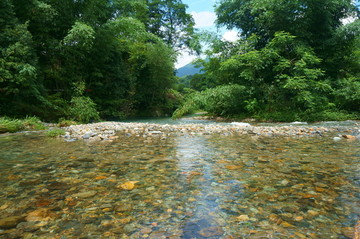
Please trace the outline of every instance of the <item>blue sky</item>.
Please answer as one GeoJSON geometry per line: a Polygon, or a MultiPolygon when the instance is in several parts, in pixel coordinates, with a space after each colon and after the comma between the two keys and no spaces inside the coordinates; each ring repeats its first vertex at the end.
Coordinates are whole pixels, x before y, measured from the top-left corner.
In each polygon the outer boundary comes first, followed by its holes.
{"type": "MultiPolygon", "coordinates": [[[[214,10],[214,6],[218,0],[182,0],[183,3],[188,5],[187,12],[192,15],[196,23],[195,28],[199,29],[203,29],[213,31],[217,31],[215,24],[216,16],[214,10]]],[[[178,68],[183,66],[189,63],[196,58],[195,57],[186,53],[182,53],[178,58],[178,61],[175,66],[178,68]]],[[[224,28],[221,29],[219,29],[219,33],[224,36],[222,37],[226,40],[232,41],[237,39],[237,33],[234,31],[229,31],[224,28]]]]}
{"type": "Polygon", "coordinates": [[[216,1],[214,0],[185,0],[181,1],[185,4],[186,4],[190,7],[189,8],[190,13],[192,11],[198,12],[207,11],[212,11],[213,13],[214,9],[213,6],[214,6],[216,1]]]}

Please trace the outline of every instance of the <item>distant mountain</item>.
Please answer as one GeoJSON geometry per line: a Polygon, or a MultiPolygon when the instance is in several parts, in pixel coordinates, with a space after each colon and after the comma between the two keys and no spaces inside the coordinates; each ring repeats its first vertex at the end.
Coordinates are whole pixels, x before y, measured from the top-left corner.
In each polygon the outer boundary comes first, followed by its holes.
{"type": "Polygon", "coordinates": [[[188,64],[178,69],[177,68],[176,76],[181,77],[189,75],[193,75],[199,73],[200,73],[200,72],[202,68],[196,68],[193,64],[189,63],[191,64],[188,64]]]}

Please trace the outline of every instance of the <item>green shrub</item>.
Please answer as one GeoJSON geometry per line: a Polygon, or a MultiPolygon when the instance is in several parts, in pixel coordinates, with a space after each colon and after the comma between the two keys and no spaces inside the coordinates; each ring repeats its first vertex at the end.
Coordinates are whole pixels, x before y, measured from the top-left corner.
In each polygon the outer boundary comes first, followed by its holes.
{"type": "Polygon", "coordinates": [[[1,117],[0,120],[0,133],[11,132],[16,132],[24,129],[24,125],[22,124],[20,120],[15,119],[10,119],[5,117],[1,117]]]}
{"type": "Polygon", "coordinates": [[[316,112],[316,111],[295,112],[295,111],[291,112],[287,111],[265,112],[258,113],[252,117],[260,121],[279,122],[284,122],[303,121],[307,122],[324,121],[337,121],[352,120],[359,119],[360,115],[355,114],[353,113],[349,113],[345,111],[339,111],[335,109],[331,110],[325,110],[316,112]]]}
{"type": "Polygon", "coordinates": [[[46,126],[42,123],[40,119],[36,117],[26,117],[25,119],[21,121],[23,124],[26,130],[42,130],[46,129],[46,126]]]}
{"type": "Polygon", "coordinates": [[[174,112],[173,117],[174,119],[179,118],[185,114],[191,113],[198,109],[202,109],[206,111],[211,114],[221,116],[227,116],[237,114],[246,111],[246,108],[248,95],[245,91],[245,87],[237,84],[228,85],[220,86],[213,88],[200,92],[196,92],[189,96],[183,105],[174,112]]]}
{"type": "Polygon", "coordinates": [[[11,133],[24,130],[43,130],[46,128],[44,124],[36,117],[27,117],[24,119],[13,119],[5,117],[1,117],[0,120],[0,133],[9,132],[11,133]]]}
{"type": "Polygon", "coordinates": [[[206,90],[202,92],[202,98],[204,106],[204,110],[212,114],[220,116],[224,116],[235,115],[233,114],[244,112],[246,104],[245,101],[247,97],[246,96],[245,87],[237,84],[228,85],[220,86],[206,90]]]}
{"type": "Polygon", "coordinates": [[[345,111],[339,111],[335,109],[333,110],[326,110],[318,112],[313,112],[308,114],[304,113],[302,116],[302,120],[310,122],[317,121],[338,121],[351,120],[355,120],[360,118],[360,115],[355,113],[349,113],[345,111]]]}
{"type": "Polygon", "coordinates": [[[334,96],[335,96],[337,105],[341,107],[343,109],[351,111],[360,112],[360,77],[349,77],[351,78],[346,78],[338,81],[338,86],[336,91],[335,89],[334,96]]]}
{"type": "Polygon", "coordinates": [[[88,97],[83,96],[79,96],[77,97],[73,97],[71,100],[71,105],[68,111],[69,117],[79,122],[85,123],[89,123],[92,120],[96,121],[100,119],[99,114],[96,109],[96,104],[88,97]]]}
{"type": "Polygon", "coordinates": [[[67,127],[73,125],[77,125],[78,123],[78,122],[71,120],[69,120],[62,118],[60,120],[59,118],[58,126],[61,127],[67,127]]]}
{"type": "Polygon", "coordinates": [[[63,135],[65,135],[65,130],[56,128],[54,129],[52,129],[46,132],[45,135],[49,137],[57,137],[63,135]]]}
{"type": "Polygon", "coordinates": [[[275,112],[259,112],[252,116],[255,119],[259,121],[268,122],[287,122],[302,121],[301,119],[296,112],[282,111],[283,112],[277,111],[275,112]]]}

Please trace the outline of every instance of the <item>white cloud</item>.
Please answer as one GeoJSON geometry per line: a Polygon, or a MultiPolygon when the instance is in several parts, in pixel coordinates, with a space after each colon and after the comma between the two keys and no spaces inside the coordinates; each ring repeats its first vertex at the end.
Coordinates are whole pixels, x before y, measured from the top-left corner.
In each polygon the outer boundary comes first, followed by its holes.
{"type": "Polygon", "coordinates": [[[238,32],[233,30],[229,31],[228,31],[224,33],[222,39],[228,41],[233,42],[239,39],[238,32]]]}
{"type": "Polygon", "coordinates": [[[345,25],[353,22],[358,18],[355,16],[351,16],[349,17],[348,17],[344,19],[341,20],[344,26],[345,25]]]}
{"type": "Polygon", "coordinates": [[[214,26],[216,18],[217,18],[215,13],[213,12],[208,11],[204,11],[202,12],[191,12],[192,17],[193,16],[195,23],[195,28],[211,27],[214,26]]]}
{"type": "Polygon", "coordinates": [[[175,68],[178,69],[190,63],[195,59],[197,58],[196,56],[192,55],[191,55],[187,52],[186,52],[182,53],[182,54],[178,56],[177,61],[175,64],[175,68]]]}

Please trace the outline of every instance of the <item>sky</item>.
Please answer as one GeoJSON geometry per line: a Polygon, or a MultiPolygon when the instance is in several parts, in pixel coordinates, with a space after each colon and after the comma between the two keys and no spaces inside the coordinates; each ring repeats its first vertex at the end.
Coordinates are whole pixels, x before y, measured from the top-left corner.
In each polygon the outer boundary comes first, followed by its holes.
{"type": "MultiPolygon", "coordinates": [[[[214,11],[214,6],[218,0],[182,0],[182,2],[188,6],[187,12],[192,15],[196,23],[195,28],[203,30],[218,31],[215,25],[216,15],[214,11]]],[[[188,53],[184,53],[179,56],[176,64],[175,65],[176,68],[179,68],[189,63],[196,58],[196,56],[187,54],[188,53]]],[[[237,33],[234,31],[229,31],[224,28],[219,29],[220,34],[222,34],[224,39],[229,41],[233,41],[237,39],[237,33]]]]}

